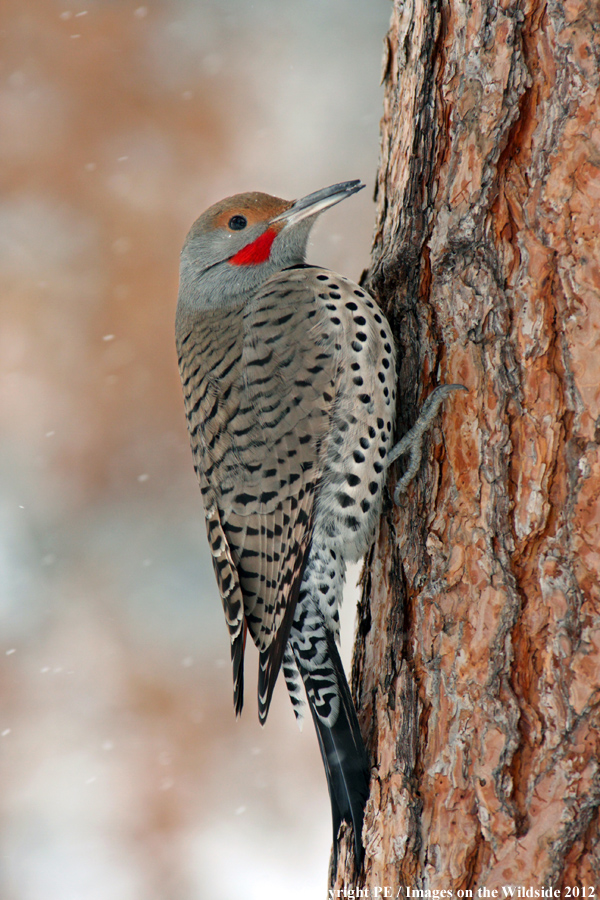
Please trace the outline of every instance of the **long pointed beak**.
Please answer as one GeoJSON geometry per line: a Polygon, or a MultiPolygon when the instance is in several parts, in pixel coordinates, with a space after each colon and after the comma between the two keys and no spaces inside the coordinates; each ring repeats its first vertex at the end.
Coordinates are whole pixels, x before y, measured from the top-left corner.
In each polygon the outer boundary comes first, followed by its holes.
{"type": "Polygon", "coordinates": [[[293,202],[289,208],[272,219],[270,224],[281,223],[285,226],[294,225],[304,219],[318,214],[327,208],[334,205],[365,187],[360,180],[354,180],[333,185],[310,194],[293,202]]]}

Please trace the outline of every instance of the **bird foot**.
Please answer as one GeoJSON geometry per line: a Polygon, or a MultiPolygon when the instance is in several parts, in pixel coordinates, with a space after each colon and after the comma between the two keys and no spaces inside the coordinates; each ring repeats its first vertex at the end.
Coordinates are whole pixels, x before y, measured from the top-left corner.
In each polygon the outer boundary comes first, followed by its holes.
{"type": "Polygon", "coordinates": [[[417,472],[421,461],[424,434],[431,425],[443,402],[449,394],[456,390],[469,390],[462,384],[450,384],[437,387],[427,398],[422,407],[418,418],[414,425],[392,449],[388,455],[387,461],[389,465],[402,455],[409,454],[409,461],[407,470],[397,483],[394,493],[394,503],[399,504],[401,495],[405,491],[417,472]]]}

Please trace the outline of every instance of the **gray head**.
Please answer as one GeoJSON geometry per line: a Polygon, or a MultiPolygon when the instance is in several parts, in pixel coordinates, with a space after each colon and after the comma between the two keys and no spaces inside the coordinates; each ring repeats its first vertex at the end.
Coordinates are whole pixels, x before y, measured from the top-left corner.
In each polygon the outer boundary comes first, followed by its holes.
{"type": "Polygon", "coordinates": [[[364,187],[358,180],[334,185],[295,201],[288,201],[259,192],[245,193],[226,198],[213,206],[197,219],[186,238],[181,254],[178,317],[186,317],[202,309],[222,307],[245,302],[270,277],[282,269],[304,262],[308,234],[318,214],[364,187]]]}

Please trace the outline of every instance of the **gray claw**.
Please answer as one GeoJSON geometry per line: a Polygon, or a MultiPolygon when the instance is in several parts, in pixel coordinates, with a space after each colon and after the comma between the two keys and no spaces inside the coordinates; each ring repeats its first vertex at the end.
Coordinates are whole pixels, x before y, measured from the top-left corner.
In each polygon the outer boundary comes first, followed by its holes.
{"type": "Polygon", "coordinates": [[[469,390],[462,384],[450,384],[437,387],[426,399],[422,407],[418,418],[414,425],[392,449],[388,455],[387,460],[389,465],[405,453],[410,453],[408,468],[397,484],[394,493],[394,503],[399,504],[401,494],[405,491],[417,472],[421,461],[424,433],[430,426],[446,397],[455,390],[469,390]]]}

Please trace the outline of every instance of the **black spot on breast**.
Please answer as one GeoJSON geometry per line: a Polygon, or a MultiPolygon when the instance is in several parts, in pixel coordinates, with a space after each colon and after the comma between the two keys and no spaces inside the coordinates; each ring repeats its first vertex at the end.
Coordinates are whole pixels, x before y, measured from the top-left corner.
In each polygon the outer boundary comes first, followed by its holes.
{"type": "Polygon", "coordinates": [[[347,494],[343,492],[339,492],[336,496],[338,502],[342,508],[347,508],[355,504],[354,499],[347,494]]]}
{"type": "Polygon", "coordinates": [[[370,482],[368,486],[369,492],[374,496],[377,492],[379,487],[377,483],[373,481],[371,482],[370,482]]]}
{"type": "Polygon", "coordinates": [[[347,483],[351,486],[356,486],[360,483],[360,479],[357,475],[350,473],[346,475],[346,479],[347,483]]]}
{"type": "Polygon", "coordinates": [[[356,463],[362,463],[365,461],[365,457],[363,453],[357,450],[356,449],[353,453],[353,457],[356,463]]]}

